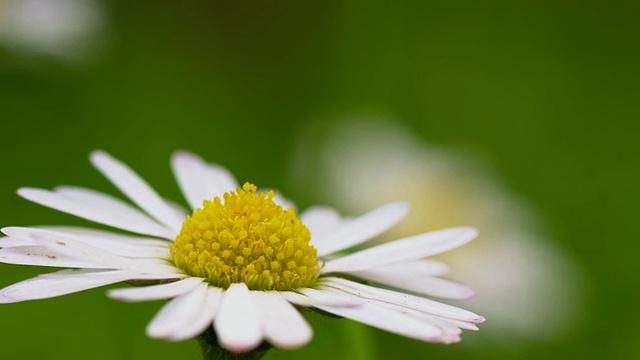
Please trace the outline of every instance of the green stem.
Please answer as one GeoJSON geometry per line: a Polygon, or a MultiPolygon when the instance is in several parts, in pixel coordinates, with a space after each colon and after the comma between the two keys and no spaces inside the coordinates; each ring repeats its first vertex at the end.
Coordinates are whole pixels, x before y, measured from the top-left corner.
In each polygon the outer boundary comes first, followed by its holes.
{"type": "Polygon", "coordinates": [[[232,353],[224,349],[219,345],[213,328],[211,328],[199,336],[198,339],[201,349],[203,360],[258,360],[263,358],[271,347],[269,344],[265,343],[250,352],[239,354],[232,353]]]}

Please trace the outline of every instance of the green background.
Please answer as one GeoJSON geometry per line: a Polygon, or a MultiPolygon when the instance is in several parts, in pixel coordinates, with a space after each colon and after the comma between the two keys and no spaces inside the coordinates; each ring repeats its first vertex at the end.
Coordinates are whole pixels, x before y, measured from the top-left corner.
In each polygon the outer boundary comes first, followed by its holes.
{"type": "MultiPolygon", "coordinates": [[[[638,238],[636,228],[640,190],[638,105],[640,76],[640,3],[636,1],[441,1],[237,1],[165,2],[108,1],[103,4],[109,22],[105,49],[92,62],[76,65],[18,54],[0,47],[0,105],[2,173],[0,187],[0,226],[89,223],[30,203],[14,195],[18,186],[52,187],[65,184],[85,186],[116,194],[116,190],[91,167],[86,157],[92,149],[104,149],[131,165],[167,198],[182,200],[168,168],[168,158],[175,149],[188,149],[228,167],[239,179],[280,188],[304,207],[321,200],[295,190],[288,176],[298,135],[308,121],[356,111],[373,110],[391,114],[425,141],[451,147],[465,147],[489,160],[491,167],[509,187],[526,198],[547,223],[549,233],[584,270],[588,287],[585,312],[569,337],[507,346],[483,340],[483,333],[465,333],[466,342],[449,346],[419,343],[342,320],[312,319],[316,335],[310,345],[296,352],[272,352],[271,359],[339,359],[436,358],[441,359],[640,358],[638,238]]],[[[198,359],[197,342],[168,343],[145,338],[144,327],[163,303],[124,304],[105,298],[103,288],[53,299],[0,306],[0,359],[198,359]]],[[[0,286],[5,286],[49,269],[1,265],[0,286]]]]}

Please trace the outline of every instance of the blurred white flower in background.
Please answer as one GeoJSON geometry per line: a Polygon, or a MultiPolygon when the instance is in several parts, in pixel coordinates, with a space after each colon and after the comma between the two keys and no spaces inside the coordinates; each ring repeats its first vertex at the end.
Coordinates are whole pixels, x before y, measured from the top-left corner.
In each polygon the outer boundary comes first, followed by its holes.
{"type": "Polygon", "coordinates": [[[82,61],[91,57],[100,47],[106,23],[105,15],[102,8],[96,0],[0,0],[0,45],[21,54],[36,55],[45,55],[68,61],[82,61]]]}
{"type": "Polygon", "coordinates": [[[464,302],[464,306],[484,314],[487,319],[482,336],[495,336],[494,340],[507,342],[552,339],[567,333],[578,319],[582,278],[576,265],[542,233],[530,208],[506,189],[478,162],[442,148],[426,145],[398,124],[374,118],[360,118],[329,125],[319,125],[304,129],[294,161],[293,184],[304,184],[307,194],[310,186],[315,186],[323,201],[341,206],[348,213],[359,213],[391,201],[411,201],[412,213],[378,241],[384,241],[408,234],[464,224],[476,227],[481,231],[478,240],[462,249],[443,257],[451,267],[450,277],[470,285],[476,290],[476,298],[464,302]]]}

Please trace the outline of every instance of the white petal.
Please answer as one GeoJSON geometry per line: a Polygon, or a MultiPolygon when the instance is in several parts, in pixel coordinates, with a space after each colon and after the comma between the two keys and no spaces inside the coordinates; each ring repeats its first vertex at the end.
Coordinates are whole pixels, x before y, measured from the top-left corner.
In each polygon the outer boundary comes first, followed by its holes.
{"type": "Polygon", "coordinates": [[[63,234],[48,230],[31,228],[8,227],[2,229],[2,232],[11,237],[22,238],[35,243],[50,250],[55,254],[83,260],[103,265],[99,267],[108,267],[114,269],[125,269],[141,273],[170,272],[175,268],[167,264],[138,261],[117,255],[105,250],[85,244],[63,234]]]}
{"type": "Polygon", "coordinates": [[[318,206],[308,209],[303,213],[301,215],[301,220],[311,232],[311,243],[321,242],[323,238],[332,232],[341,224],[342,220],[339,214],[331,208],[318,206]]]}
{"type": "Polygon", "coordinates": [[[85,191],[81,198],[78,193],[72,198],[67,190],[65,194],[41,189],[29,188],[20,188],[17,193],[22,197],[39,204],[86,219],[132,232],[165,238],[172,239],[176,236],[173,231],[162,226],[131,206],[114,198],[95,192],[85,191]]]}
{"type": "MultiPolygon", "coordinates": [[[[0,249],[0,263],[39,266],[93,269],[112,269],[117,268],[114,264],[102,261],[101,257],[97,259],[89,258],[78,258],[70,256],[42,246],[33,245],[31,246],[19,246],[0,249]]],[[[182,271],[172,266],[167,265],[165,261],[154,259],[144,259],[142,260],[136,260],[131,264],[127,264],[125,270],[132,270],[139,273],[135,275],[135,279],[144,280],[177,279],[187,277],[182,271]],[[146,260],[155,260],[151,262],[146,260]]]]}
{"type": "Polygon", "coordinates": [[[202,207],[203,200],[211,200],[217,196],[221,196],[226,192],[234,190],[238,187],[237,182],[227,170],[219,166],[206,163],[199,157],[189,152],[179,151],[172,156],[172,167],[177,181],[184,195],[193,210],[202,207]]]}
{"type": "Polygon", "coordinates": [[[318,256],[324,256],[357,245],[378,235],[390,228],[403,218],[408,212],[408,203],[391,203],[376,209],[358,218],[346,222],[330,234],[321,239],[317,239],[311,244],[318,249],[318,256]]]}
{"type": "Polygon", "coordinates": [[[129,259],[130,263],[122,270],[127,270],[139,273],[143,275],[148,275],[152,278],[162,276],[171,276],[171,278],[179,278],[186,277],[183,271],[170,264],[166,260],[158,259],[129,259]]]}
{"type": "Polygon", "coordinates": [[[22,247],[25,246],[33,246],[37,244],[33,242],[25,239],[21,239],[6,237],[0,237],[0,248],[22,247]]]}
{"type": "MultiPolygon", "coordinates": [[[[356,306],[359,304],[355,304],[351,301],[338,298],[326,298],[319,302],[317,299],[308,297],[309,296],[288,291],[283,291],[278,293],[285,298],[285,299],[293,304],[300,306],[307,307],[313,307],[319,303],[323,305],[337,307],[349,307],[356,306]]],[[[301,289],[300,291],[314,291],[316,290],[310,289],[301,289]]]]}
{"type": "Polygon", "coordinates": [[[310,288],[299,289],[303,295],[312,300],[314,307],[324,306],[335,307],[360,307],[366,303],[366,299],[361,297],[351,296],[331,296],[328,292],[310,288]],[[332,305],[335,304],[339,304],[343,306],[332,305]]]}
{"type": "MultiPolygon", "coordinates": [[[[37,229],[49,230],[70,237],[75,240],[113,253],[122,256],[134,258],[156,258],[169,259],[171,256],[169,250],[169,243],[165,240],[146,238],[124,235],[106,231],[77,227],[49,226],[41,226],[37,229]]],[[[2,242],[0,239],[0,246],[2,242]]]]}
{"type": "Polygon", "coordinates": [[[135,274],[123,271],[70,270],[65,270],[57,272],[38,276],[38,277],[20,282],[5,288],[0,291],[0,303],[10,303],[31,300],[49,298],[68,294],[124,281],[131,279],[135,274]]]}
{"type": "MultiPolygon", "coordinates": [[[[365,324],[397,334],[416,339],[427,341],[440,341],[442,333],[437,327],[414,318],[397,311],[394,311],[379,305],[372,301],[367,301],[358,307],[332,307],[319,304],[316,307],[327,312],[340,316],[358,321],[365,324]]],[[[335,293],[324,293],[325,297],[336,297],[335,293]]],[[[314,297],[323,291],[313,294],[314,297]]],[[[322,300],[321,296],[318,300],[322,300]]]]}
{"type": "Polygon", "coordinates": [[[80,259],[61,254],[41,246],[19,246],[0,249],[0,263],[39,266],[74,268],[113,269],[112,265],[106,265],[94,262],[89,259],[80,259]]]}
{"type": "MultiPolygon", "coordinates": [[[[441,329],[443,333],[443,337],[438,341],[447,343],[459,341],[460,339],[461,329],[477,331],[478,329],[474,322],[470,321],[458,320],[426,313],[419,310],[392,303],[382,301],[373,299],[368,300],[385,308],[403,313],[420,320],[431,324],[441,329]]],[[[339,289],[326,287],[322,290],[338,296],[344,296],[345,292],[339,289]]],[[[353,296],[358,296],[356,295],[350,294],[353,296]]]]}
{"type": "Polygon", "coordinates": [[[203,279],[199,278],[186,278],[182,280],[166,284],[147,286],[143,287],[119,289],[113,289],[108,292],[108,296],[114,299],[122,301],[131,302],[170,299],[182,295],[191,291],[200,284],[203,283],[203,279]]]}
{"type": "MultiPolygon", "coordinates": [[[[400,312],[429,325],[434,327],[439,330],[440,334],[430,339],[429,341],[448,344],[461,341],[461,335],[462,331],[460,327],[455,326],[449,322],[449,319],[444,319],[430,314],[426,314],[412,309],[406,309],[406,308],[378,302],[377,304],[389,309],[390,310],[400,312]]],[[[469,323],[465,323],[466,326],[469,323]]]]}
{"type": "Polygon", "coordinates": [[[414,315],[419,318],[432,323],[437,326],[443,328],[457,328],[466,330],[477,331],[479,330],[475,323],[471,322],[440,317],[435,315],[423,313],[424,312],[415,312],[414,315]]]}
{"type": "Polygon", "coordinates": [[[218,315],[215,320],[214,325],[220,345],[224,348],[235,353],[241,353],[249,351],[256,347],[261,343],[263,335],[261,328],[261,321],[260,310],[253,300],[247,287],[244,283],[237,283],[232,285],[224,292],[218,315]]]}
{"type": "Polygon", "coordinates": [[[133,262],[126,258],[92,246],[81,243],[68,236],[48,230],[32,228],[10,227],[4,227],[1,231],[10,237],[15,238],[24,239],[37,245],[53,251],[53,253],[62,255],[78,259],[88,260],[99,264],[111,266],[113,268],[125,268],[133,262]]]}
{"type": "Polygon", "coordinates": [[[469,311],[445,304],[424,298],[412,295],[365,285],[344,279],[338,278],[323,278],[323,286],[327,285],[346,292],[368,299],[385,302],[431,314],[451,319],[467,321],[478,323],[483,322],[484,318],[469,311]]]}
{"type": "Polygon", "coordinates": [[[472,289],[466,285],[452,281],[435,277],[422,275],[413,273],[397,273],[386,271],[384,269],[373,269],[356,272],[348,272],[350,274],[363,279],[372,281],[400,289],[436,297],[451,299],[467,299],[473,297],[474,293],[472,289]]]}
{"type": "MultiPolygon", "coordinates": [[[[403,306],[398,304],[382,301],[378,299],[364,298],[367,304],[370,304],[403,314],[427,323],[440,330],[440,335],[428,340],[434,342],[450,343],[460,341],[461,329],[477,330],[475,324],[469,321],[457,320],[426,313],[416,309],[403,306]]],[[[360,300],[364,299],[357,294],[350,293],[336,288],[328,287],[323,287],[321,291],[330,296],[341,298],[341,297],[350,296],[360,300]]]]}
{"type": "Polygon", "coordinates": [[[162,273],[158,271],[157,273],[145,274],[135,274],[130,280],[133,282],[137,281],[152,280],[156,281],[157,280],[175,280],[179,279],[188,278],[189,276],[183,273],[179,272],[166,272],[162,273]]]}
{"type": "Polygon", "coordinates": [[[96,151],[91,154],[91,160],[95,167],[99,170],[117,187],[136,204],[154,218],[163,224],[174,230],[176,234],[180,231],[184,218],[180,218],[173,208],[169,205],[136,173],[125,164],[115,159],[106,153],[101,151],[96,151]]]}
{"type": "Polygon", "coordinates": [[[52,225],[54,226],[37,226],[36,228],[49,230],[66,234],[76,237],[81,237],[98,241],[103,238],[127,244],[128,245],[139,245],[161,247],[166,247],[170,244],[166,239],[162,239],[117,233],[110,231],[96,229],[83,227],[52,225]]]}
{"type": "MultiPolygon", "coordinates": [[[[184,333],[191,333],[195,332],[194,336],[203,331],[206,326],[201,327],[201,322],[198,318],[205,313],[207,292],[208,285],[204,283],[200,283],[197,287],[190,291],[173,299],[162,308],[150,323],[147,328],[147,336],[155,338],[161,338],[167,340],[175,341],[184,340],[184,333]]],[[[208,323],[212,321],[213,317],[207,319],[208,323]]]]}
{"type": "Polygon", "coordinates": [[[357,271],[414,260],[438,254],[460,246],[470,241],[476,237],[478,232],[473,228],[461,227],[431,232],[383,244],[357,252],[353,254],[327,261],[323,269],[323,273],[357,271]]]}
{"type": "Polygon", "coordinates": [[[250,293],[254,299],[255,303],[259,306],[262,317],[262,327],[266,339],[278,348],[289,349],[293,349],[298,348],[308,343],[311,339],[313,335],[312,329],[307,322],[295,308],[277,292],[273,292],[251,291],[250,293]]]}
{"type": "Polygon", "coordinates": [[[182,340],[194,337],[204,332],[207,328],[211,326],[219,308],[222,298],[223,290],[219,288],[208,286],[204,304],[204,305],[200,314],[187,326],[182,327],[176,330],[174,337],[175,340],[182,340]]]}

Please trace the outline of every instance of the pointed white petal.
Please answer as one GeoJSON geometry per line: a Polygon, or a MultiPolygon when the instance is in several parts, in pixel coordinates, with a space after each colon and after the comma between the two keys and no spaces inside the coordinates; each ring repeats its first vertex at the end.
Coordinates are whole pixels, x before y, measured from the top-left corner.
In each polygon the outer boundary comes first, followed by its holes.
{"type": "Polygon", "coordinates": [[[293,304],[300,306],[306,307],[310,307],[314,304],[313,300],[308,297],[304,295],[289,291],[283,291],[285,292],[281,292],[281,294],[285,299],[293,304]]]}
{"type": "Polygon", "coordinates": [[[299,290],[305,296],[311,300],[314,307],[325,306],[336,307],[360,307],[366,303],[366,299],[361,297],[344,295],[345,296],[333,296],[329,294],[329,292],[316,289],[308,288],[304,288],[299,290]],[[337,304],[343,305],[339,306],[337,304]]]}
{"type": "MultiPolygon", "coordinates": [[[[122,256],[133,258],[156,258],[167,259],[171,258],[169,247],[169,242],[163,240],[124,235],[106,231],[75,227],[51,226],[41,226],[37,229],[49,230],[64,235],[82,243],[96,247],[113,253],[122,256]]],[[[0,239],[0,247],[3,242],[0,239]]]]}
{"type": "MultiPolygon", "coordinates": [[[[333,307],[320,304],[316,305],[317,308],[336,315],[355,320],[368,325],[394,333],[408,337],[425,341],[438,341],[442,336],[442,331],[434,326],[402,313],[381,306],[373,301],[367,301],[364,299],[357,299],[364,302],[360,307],[333,307]]],[[[319,291],[312,294],[314,298],[318,297],[318,300],[328,297],[341,297],[333,292],[327,292],[319,291]],[[317,296],[322,293],[325,296],[317,296]]],[[[349,294],[344,294],[344,297],[349,297],[349,294]]],[[[355,300],[356,296],[351,295],[355,300]]]]}
{"type": "Polygon", "coordinates": [[[387,243],[370,248],[342,257],[327,261],[323,269],[323,273],[357,271],[414,260],[438,254],[460,246],[470,241],[476,237],[478,232],[475,228],[460,227],[431,232],[387,243]]]}
{"type": "Polygon", "coordinates": [[[37,244],[31,241],[25,239],[21,239],[8,237],[0,237],[0,248],[22,247],[25,246],[33,246],[37,245],[37,244]]]}
{"type": "MultiPolygon", "coordinates": [[[[403,313],[420,320],[431,324],[441,329],[443,333],[442,339],[438,340],[440,342],[448,343],[460,341],[461,328],[462,329],[477,331],[478,327],[475,325],[477,322],[458,320],[426,313],[415,309],[405,307],[401,305],[391,303],[377,300],[370,300],[370,301],[385,308],[403,313]]],[[[344,295],[344,291],[334,288],[326,288],[322,290],[340,295],[344,295]]]]}
{"type": "Polygon", "coordinates": [[[368,298],[363,298],[358,295],[344,291],[340,289],[329,287],[323,287],[321,291],[328,296],[339,297],[353,297],[357,299],[364,300],[368,304],[372,304],[392,311],[401,313],[429,324],[439,329],[441,333],[439,337],[430,339],[429,341],[436,342],[448,343],[460,341],[461,329],[477,330],[477,326],[472,321],[465,321],[448,318],[426,313],[416,309],[407,307],[393,303],[383,301],[378,299],[368,298]]]}
{"type": "MultiPolygon", "coordinates": [[[[356,306],[359,304],[355,304],[351,301],[338,298],[325,298],[320,303],[317,299],[313,299],[305,295],[292,292],[288,291],[279,292],[280,295],[293,304],[300,306],[307,307],[313,307],[319,303],[328,306],[339,307],[343,307],[356,306]]],[[[315,291],[312,289],[301,289],[301,291],[315,291]]]]}
{"type": "Polygon", "coordinates": [[[175,238],[175,233],[154,221],[133,207],[112,197],[87,190],[81,198],[77,192],[72,198],[68,190],[63,194],[42,189],[28,188],[20,188],[17,193],[24,198],[39,204],[89,220],[136,233],[171,239],[175,238]]]}
{"type": "MultiPolygon", "coordinates": [[[[198,320],[205,310],[208,284],[200,283],[192,290],[173,299],[164,306],[153,319],[148,326],[146,332],[149,337],[157,338],[161,338],[166,340],[177,341],[184,339],[182,335],[186,332],[190,333],[195,331],[196,335],[205,328],[199,328],[201,323],[198,320]]],[[[213,317],[206,319],[211,322],[213,317]]]]}
{"type": "Polygon", "coordinates": [[[466,310],[417,296],[389,290],[374,287],[339,278],[323,278],[323,286],[329,286],[358,296],[367,299],[384,302],[447,318],[472,322],[477,323],[483,322],[485,318],[466,310]]]}
{"type": "Polygon", "coordinates": [[[188,278],[189,276],[183,273],[179,272],[166,272],[162,273],[158,272],[157,273],[145,274],[137,274],[130,279],[133,282],[137,281],[152,280],[174,280],[188,278]]]}
{"type": "Polygon", "coordinates": [[[37,266],[57,267],[68,268],[81,268],[104,269],[113,269],[111,265],[106,265],[94,262],[89,259],[80,259],[61,254],[41,246],[18,246],[0,249],[0,263],[37,266]]]}
{"type": "Polygon", "coordinates": [[[52,251],[54,255],[60,255],[66,257],[78,259],[102,265],[101,267],[106,267],[114,269],[125,269],[142,273],[153,273],[158,272],[162,273],[174,271],[174,267],[160,262],[138,261],[114,254],[108,251],[77,241],[73,238],[60,233],[48,230],[31,228],[9,227],[1,229],[1,231],[10,237],[22,238],[35,243],[52,251]]]}
{"type": "Polygon", "coordinates": [[[461,341],[461,335],[462,331],[461,328],[453,325],[449,322],[442,318],[428,314],[423,313],[412,309],[408,309],[383,303],[376,303],[387,309],[405,314],[424,323],[434,327],[439,330],[440,334],[430,339],[429,341],[433,342],[449,344],[461,341]]]}
{"type": "Polygon", "coordinates": [[[154,218],[163,224],[174,230],[176,234],[180,231],[184,218],[180,218],[172,207],[165,202],[141,177],[126,165],[102,151],[96,151],[91,154],[91,160],[95,167],[99,170],[118,188],[137,205],[154,218]]]}
{"type": "Polygon", "coordinates": [[[308,209],[303,213],[301,215],[302,222],[307,226],[311,233],[311,244],[313,245],[317,242],[321,242],[323,238],[332,232],[341,224],[342,220],[339,214],[331,208],[318,206],[308,209]]]}
{"type": "Polygon", "coordinates": [[[191,153],[183,151],[178,151],[172,157],[172,167],[177,181],[184,195],[193,210],[202,207],[203,200],[211,200],[217,196],[221,196],[226,192],[234,190],[238,187],[237,182],[227,170],[219,166],[206,163],[199,157],[191,153]]]}
{"type": "Polygon", "coordinates": [[[200,284],[203,283],[203,279],[199,278],[185,278],[185,279],[166,284],[148,286],[135,288],[113,289],[108,292],[108,296],[114,299],[122,301],[131,302],[170,299],[182,295],[191,291],[200,284]]]}
{"type": "Polygon", "coordinates": [[[181,278],[186,276],[183,271],[177,268],[165,260],[161,259],[148,259],[129,259],[130,263],[125,267],[121,269],[139,273],[143,275],[148,275],[152,277],[157,276],[172,276],[172,278],[181,278]]]}
{"type": "Polygon", "coordinates": [[[456,328],[466,330],[474,331],[478,331],[479,329],[474,322],[471,322],[440,317],[435,315],[415,311],[412,314],[417,317],[433,324],[444,329],[448,329],[448,331],[455,332],[451,328],[456,328]]]}
{"type": "Polygon", "coordinates": [[[373,269],[356,272],[348,272],[350,274],[363,279],[368,280],[400,289],[426,295],[449,299],[468,299],[474,296],[473,290],[468,286],[457,282],[430,276],[425,276],[413,273],[399,273],[386,271],[384,269],[373,269]]]}
{"type": "Polygon", "coordinates": [[[318,256],[324,256],[357,245],[378,235],[390,228],[403,218],[407,213],[409,207],[407,203],[391,203],[376,209],[358,218],[346,222],[340,226],[331,233],[323,238],[315,240],[312,245],[316,247],[318,251],[318,256]]]}
{"type": "Polygon", "coordinates": [[[51,250],[55,253],[78,259],[89,260],[98,264],[108,265],[114,268],[126,268],[131,262],[131,260],[97,248],[79,242],[63,234],[47,230],[33,228],[11,227],[4,227],[1,231],[8,236],[14,238],[24,239],[37,245],[51,250]]]}
{"type": "Polygon", "coordinates": [[[217,317],[214,322],[214,326],[220,345],[224,348],[235,353],[241,353],[249,351],[256,347],[261,343],[263,335],[261,328],[261,318],[260,311],[257,305],[253,300],[247,287],[244,283],[237,283],[231,285],[224,293],[217,317]]]}
{"type": "Polygon", "coordinates": [[[85,270],[64,270],[57,272],[38,276],[38,277],[20,282],[0,290],[0,303],[10,303],[30,300],[50,298],[116,283],[128,280],[136,275],[125,271],[107,271],[85,270]]]}
{"type": "Polygon", "coordinates": [[[54,226],[37,226],[36,228],[54,231],[72,235],[75,237],[81,237],[93,240],[93,239],[104,238],[132,245],[138,245],[162,247],[166,247],[170,244],[166,239],[162,239],[132,235],[128,235],[109,231],[83,227],[52,225],[54,226]]]}
{"type": "Polygon", "coordinates": [[[266,339],[272,344],[279,348],[288,349],[293,349],[298,348],[308,343],[311,339],[313,335],[312,329],[307,322],[295,308],[277,292],[250,291],[255,303],[258,304],[262,318],[262,327],[266,339]]]}
{"type": "Polygon", "coordinates": [[[211,327],[220,305],[222,297],[223,290],[219,288],[208,286],[204,304],[201,312],[189,325],[177,328],[172,338],[177,341],[192,338],[202,333],[209,327],[211,327]]]}

